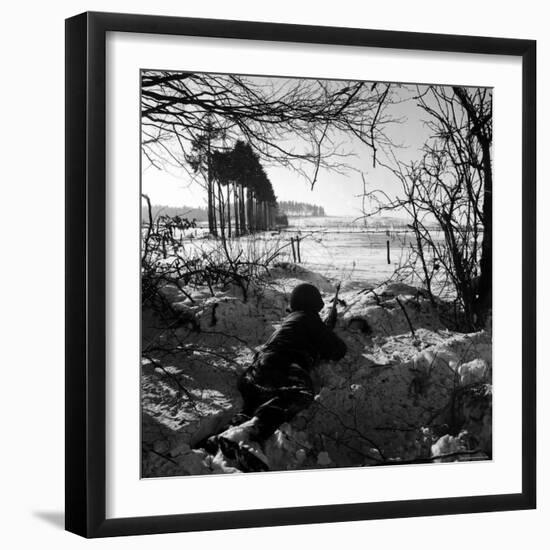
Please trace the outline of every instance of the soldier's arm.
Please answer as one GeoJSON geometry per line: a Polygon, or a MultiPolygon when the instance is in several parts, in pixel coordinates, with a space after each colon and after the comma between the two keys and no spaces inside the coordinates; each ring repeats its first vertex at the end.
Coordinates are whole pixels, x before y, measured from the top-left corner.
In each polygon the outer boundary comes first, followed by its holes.
{"type": "Polygon", "coordinates": [[[318,337],[317,339],[319,347],[319,352],[322,359],[335,360],[343,359],[347,351],[347,347],[344,341],[332,330],[326,326],[323,322],[319,322],[318,331],[318,337]]]}

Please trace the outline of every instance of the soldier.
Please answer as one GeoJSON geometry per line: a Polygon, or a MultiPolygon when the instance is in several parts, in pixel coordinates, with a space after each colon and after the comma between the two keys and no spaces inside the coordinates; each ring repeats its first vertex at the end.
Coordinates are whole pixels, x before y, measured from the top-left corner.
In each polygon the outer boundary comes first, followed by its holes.
{"type": "MultiPolygon", "coordinates": [[[[320,360],[339,360],[346,354],[347,346],[326,324],[321,320],[319,313],[324,305],[320,292],[315,286],[305,283],[295,287],[291,293],[289,314],[256,355],[253,362],[239,379],[238,388],[243,398],[243,410],[234,419],[231,427],[220,434],[209,439],[209,445],[221,450],[227,458],[237,459],[243,469],[252,470],[268,470],[268,463],[261,446],[280,425],[291,420],[295,415],[309,406],[315,397],[310,373],[320,360]]],[[[333,307],[334,316],[337,310],[333,307]]]]}

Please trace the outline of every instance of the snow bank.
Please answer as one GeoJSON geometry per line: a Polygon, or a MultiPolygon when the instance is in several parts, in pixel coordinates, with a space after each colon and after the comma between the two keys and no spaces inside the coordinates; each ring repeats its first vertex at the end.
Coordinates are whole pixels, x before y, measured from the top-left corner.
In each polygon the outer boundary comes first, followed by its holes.
{"type": "MultiPolygon", "coordinates": [[[[404,461],[480,459],[491,456],[492,419],[491,414],[491,334],[485,331],[471,334],[455,333],[446,329],[439,314],[440,304],[431,301],[422,291],[407,285],[393,283],[370,290],[342,290],[337,330],[347,343],[349,352],[341,362],[322,364],[316,373],[318,393],[314,404],[288,424],[282,426],[265,445],[272,469],[342,467],[404,461]]],[[[142,380],[143,426],[143,476],[188,475],[236,471],[235,466],[221,456],[213,457],[192,446],[228,421],[240,405],[235,386],[237,376],[250,361],[256,347],[267,338],[286,313],[288,293],[297,283],[306,281],[315,283],[324,295],[327,310],[335,287],[328,279],[297,266],[283,264],[272,270],[270,278],[248,288],[246,301],[240,288],[229,288],[212,296],[202,291],[188,298],[175,287],[166,289],[166,296],[184,320],[163,345],[169,346],[184,341],[187,350],[162,359],[162,369],[145,361],[142,380]]],[[[149,336],[144,326],[144,340],[149,336]]]]}

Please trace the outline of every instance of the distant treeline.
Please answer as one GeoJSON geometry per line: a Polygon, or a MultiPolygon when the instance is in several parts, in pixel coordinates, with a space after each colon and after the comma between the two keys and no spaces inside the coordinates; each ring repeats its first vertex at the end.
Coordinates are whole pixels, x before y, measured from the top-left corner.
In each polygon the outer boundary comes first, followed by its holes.
{"type": "Polygon", "coordinates": [[[321,206],[302,202],[292,201],[277,201],[279,214],[285,214],[288,216],[326,216],[325,209],[321,206]]]}
{"type": "MultiPolygon", "coordinates": [[[[199,222],[208,220],[207,208],[188,207],[184,206],[179,207],[160,205],[152,205],[151,209],[153,220],[160,215],[164,215],[172,217],[177,216],[191,220],[194,219],[199,222]]],[[[142,204],[142,219],[145,223],[148,217],[147,206],[142,204]]]]}

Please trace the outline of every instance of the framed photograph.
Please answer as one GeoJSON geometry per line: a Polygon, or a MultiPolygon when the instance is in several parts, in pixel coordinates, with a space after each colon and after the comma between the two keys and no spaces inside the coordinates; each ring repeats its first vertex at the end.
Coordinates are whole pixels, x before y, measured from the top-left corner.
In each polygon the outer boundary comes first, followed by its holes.
{"type": "Polygon", "coordinates": [[[529,40],[86,12],[66,21],[66,529],[85,537],[99,537],[525,509],[536,506],[535,303],[536,43],[529,40]]]}

